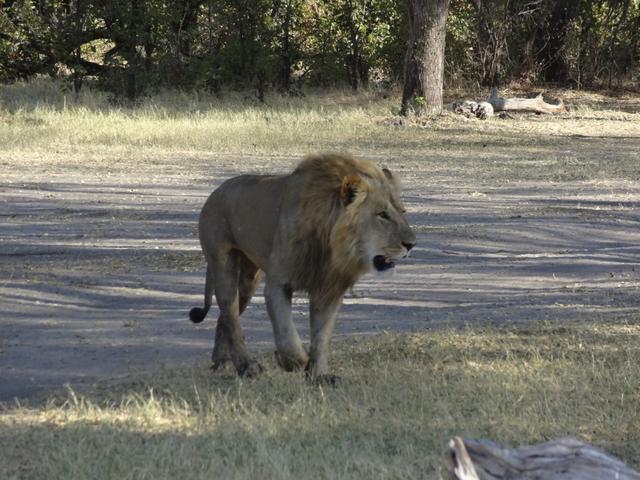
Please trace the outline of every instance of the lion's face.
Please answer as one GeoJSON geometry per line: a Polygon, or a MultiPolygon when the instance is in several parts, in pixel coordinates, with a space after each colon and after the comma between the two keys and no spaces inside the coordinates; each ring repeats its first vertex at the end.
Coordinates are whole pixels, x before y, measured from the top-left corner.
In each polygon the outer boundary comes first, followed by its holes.
{"type": "Polygon", "coordinates": [[[377,191],[363,206],[362,218],[365,223],[364,228],[365,232],[363,253],[370,270],[381,272],[393,270],[398,259],[407,256],[416,243],[416,235],[409,226],[405,218],[405,210],[396,192],[391,189],[387,191],[377,191]]]}
{"type": "Polygon", "coordinates": [[[344,233],[341,244],[351,243],[350,254],[357,256],[363,271],[386,272],[393,271],[397,260],[406,256],[416,243],[416,237],[405,218],[405,209],[400,199],[400,189],[397,182],[389,171],[385,169],[383,178],[365,178],[359,177],[345,178],[342,189],[342,196],[346,206],[343,228],[336,229],[344,233]],[[351,242],[345,242],[346,237],[350,238],[351,242]]]}

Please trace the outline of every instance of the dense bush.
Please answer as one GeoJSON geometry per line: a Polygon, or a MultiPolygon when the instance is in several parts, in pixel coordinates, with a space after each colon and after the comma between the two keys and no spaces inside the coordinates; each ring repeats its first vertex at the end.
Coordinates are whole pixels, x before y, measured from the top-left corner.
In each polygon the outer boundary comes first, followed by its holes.
{"type": "MultiPolygon", "coordinates": [[[[255,90],[260,98],[269,88],[295,93],[301,85],[348,85],[356,89],[377,81],[385,85],[401,80],[407,31],[404,3],[396,0],[143,0],[0,0],[0,80],[5,82],[44,73],[69,78],[78,90],[86,77],[94,78],[107,90],[132,98],[157,87],[176,86],[186,89],[208,89],[216,93],[222,87],[255,90]]],[[[495,85],[510,82],[553,82],[580,87],[617,87],[630,82],[637,84],[640,73],[640,0],[452,0],[447,31],[446,81],[450,86],[495,85]]]]}

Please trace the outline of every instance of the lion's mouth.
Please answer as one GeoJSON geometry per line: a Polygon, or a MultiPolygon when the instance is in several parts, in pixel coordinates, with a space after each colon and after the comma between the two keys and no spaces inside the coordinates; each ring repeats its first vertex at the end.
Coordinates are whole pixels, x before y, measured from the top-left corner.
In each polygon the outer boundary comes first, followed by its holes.
{"type": "Polygon", "coordinates": [[[383,255],[376,255],[373,259],[373,265],[377,271],[384,271],[395,267],[395,263],[387,258],[383,255]]]}

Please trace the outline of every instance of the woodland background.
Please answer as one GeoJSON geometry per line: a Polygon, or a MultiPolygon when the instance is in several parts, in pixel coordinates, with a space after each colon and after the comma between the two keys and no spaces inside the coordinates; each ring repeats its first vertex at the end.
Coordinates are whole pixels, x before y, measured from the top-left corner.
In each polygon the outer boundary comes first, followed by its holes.
{"type": "MultiPolygon", "coordinates": [[[[303,87],[328,87],[348,85],[355,90],[374,85],[383,88],[401,83],[407,42],[407,15],[405,2],[390,0],[131,0],[100,1],[72,0],[0,0],[0,82],[11,82],[43,74],[69,79],[68,87],[79,91],[86,80],[113,94],[112,99],[133,99],[166,87],[222,93],[226,89],[253,90],[261,101],[268,90],[300,95],[303,87]]],[[[444,88],[549,83],[568,88],[640,88],[640,0],[452,0],[448,12],[444,88]]]]}

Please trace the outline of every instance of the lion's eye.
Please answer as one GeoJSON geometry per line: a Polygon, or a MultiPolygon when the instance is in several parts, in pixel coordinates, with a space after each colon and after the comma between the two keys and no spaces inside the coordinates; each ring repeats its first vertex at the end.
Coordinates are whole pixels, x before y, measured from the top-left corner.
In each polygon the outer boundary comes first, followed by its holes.
{"type": "Polygon", "coordinates": [[[378,213],[378,216],[383,219],[388,220],[390,219],[389,214],[385,211],[381,211],[383,212],[378,213]]]}

